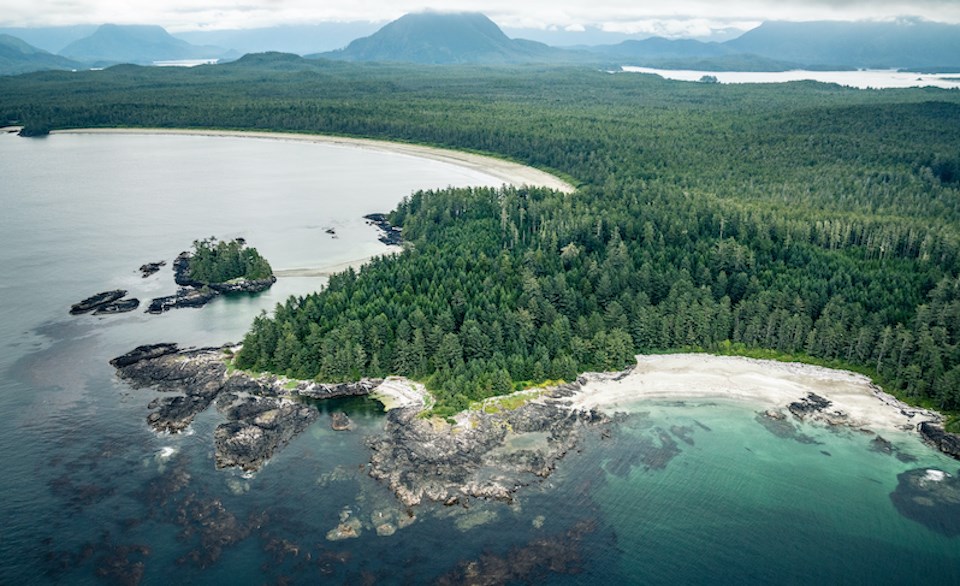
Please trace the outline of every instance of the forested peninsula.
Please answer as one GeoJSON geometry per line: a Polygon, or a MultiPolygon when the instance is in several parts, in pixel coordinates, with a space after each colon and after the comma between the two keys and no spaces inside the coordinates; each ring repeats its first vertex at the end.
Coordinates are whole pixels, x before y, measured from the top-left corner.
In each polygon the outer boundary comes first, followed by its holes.
{"type": "Polygon", "coordinates": [[[670,82],[651,76],[559,67],[437,68],[308,62],[290,56],[260,55],[226,65],[182,70],[120,66],[97,72],[49,72],[0,79],[0,120],[32,128],[127,127],[190,127],[322,133],[406,141],[494,154],[558,173],[578,187],[573,195],[539,188],[453,189],[413,193],[388,216],[409,245],[403,252],[335,276],[322,292],[288,301],[255,321],[235,362],[239,367],[331,382],[400,374],[424,381],[438,399],[434,413],[449,416],[475,400],[550,380],[573,380],[580,371],[620,369],[634,362],[633,354],[691,349],[808,361],[866,372],[887,389],[913,402],[949,411],[960,410],[960,92],[930,89],[863,91],[810,82],[757,86],[670,82]]]}

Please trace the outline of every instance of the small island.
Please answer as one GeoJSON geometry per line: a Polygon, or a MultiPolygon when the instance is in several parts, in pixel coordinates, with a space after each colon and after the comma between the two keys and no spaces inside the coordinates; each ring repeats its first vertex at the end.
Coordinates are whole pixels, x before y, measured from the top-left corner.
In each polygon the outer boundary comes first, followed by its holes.
{"type": "Polygon", "coordinates": [[[211,237],[194,242],[192,251],[181,252],[174,261],[173,266],[176,284],[181,287],[176,294],[153,299],[147,311],[151,313],[162,313],[171,309],[186,307],[201,307],[220,294],[241,293],[256,293],[269,289],[277,280],[270,265],[255,248],[246,246],[246,240],[239,238],[229,241],[221,241],[211,237]]]}

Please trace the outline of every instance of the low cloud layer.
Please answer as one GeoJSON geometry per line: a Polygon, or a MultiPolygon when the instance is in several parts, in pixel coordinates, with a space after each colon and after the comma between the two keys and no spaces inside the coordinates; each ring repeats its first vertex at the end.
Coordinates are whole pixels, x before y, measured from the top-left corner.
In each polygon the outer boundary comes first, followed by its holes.
{"type": "Polygon", "coordinates": [[[766,20],[889,20],[905,16],[913,16],[943,22],[960,23],[960,3],[956,0],[745,0],[724,3],[702,0],[675,0],[668,3],[645,0],[599,0],[589,3],[578,0],[532,0],[522,3],[511,0],[448,0],[434,4],[417,0],[358,0],[337,4],[312,0],[265,0],[240,3],[233,0],[64,0],[4,0],[0,26],[39,26],[111,23],[126,24],[160,24],[173,31],[208,29],[253,28],[283,24],[304,24],[328,21],[389,21],[406,13],[434,9],[484,12],[502,26],[518,28],[563,29],[574,31],[589,27],[634,34],[662,34],[668,36],[702,36],[712,30],[727,28],[748,28],[766,20]]]}

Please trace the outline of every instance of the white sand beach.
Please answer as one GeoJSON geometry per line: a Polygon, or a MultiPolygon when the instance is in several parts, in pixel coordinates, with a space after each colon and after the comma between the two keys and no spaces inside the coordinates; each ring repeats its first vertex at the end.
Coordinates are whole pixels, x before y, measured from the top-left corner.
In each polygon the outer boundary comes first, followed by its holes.
{"type": "Polygon", "coordinates": [[[551,188],[566,193],[574,192],[575,188],[561,179],[538,169],[495,158],[458,151],[405,143],[322,135],[270,132],[187,129],[111,128],[54,130],[50,134],[133,134],[210,136],[215,137],[238,137],[279,140],[302,141],[382,151],[444,162],[488,174],[501,180],[508,185],[517,186],[525,185],[551,188]]]}
{"type": "Polygon", "coordinates": [[[797,363],[788,363],[729,356],[715,356],[704,354],[671,354],[667,355],[639,355],[636,369],[618,380],[611,374],[587,375],[588,382],[572,400],[575,407],[594,408],[607,413],[632,410],[649,401],[724,400],[746,402],[756,406],[758,410],[782,408],[812,392],[834,403],[825,411],[831,414],[838,412],[846,415],[847,426],[875,431],[888,430],[908,431],[915,428],[920,421],[940,418],[939,414],[909,406],[884,392],[866,377],[856,373],[797,363]]]}

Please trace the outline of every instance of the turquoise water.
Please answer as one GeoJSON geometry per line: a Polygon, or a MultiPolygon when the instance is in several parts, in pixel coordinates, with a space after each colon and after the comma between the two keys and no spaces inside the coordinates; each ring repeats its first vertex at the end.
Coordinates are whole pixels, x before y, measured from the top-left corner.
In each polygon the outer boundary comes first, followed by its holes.
{"type": "Polygon", "coordinates": [[[418,507],[415,522],[391,536],[377,537],[370,520],[377,515],[398,520],[409,514],[366,471],[365,437],[381,432],[384,419],[378,403],[362,399],[317,406],[324,411],[344,409],[355,423],[353,432],[332,432],[326,414],[252,478],[213,468],[212,434],[221,417],[213,410],[203,413],[183,436],[156,435],[143,422],[154,391],[132,389],[117,379],[106,361],[138,344],[173,340],[183,345],[209,345],[238,340],[256,314],[292,294],[304,294],[323,285],[323,278],[283,278],[265,295],[216,300],[205,308],[151,316],[139,312],[107,317],[67,316],[68,305],[100,290],[122,287],[144,300],[174,292],[169,266],[146,280],[135,270],[145,261],[168,260],[200,236],[245,237],[279,269],[322,267],[386,251],[360,216],[388,209],[414,188],[497,183],[495,179],[444,164],[369,151],[290,142],[231,138],[61,135],[35,141],[0,135],[0,239],[0,468],[0,584],[191,583],[461,583],[473,572],[516,583],[857,583],[960,582],[960,539],[944,536],[898,514],[889,497],[901,471],[932,466],[955,473],[959,466],[906,435],[892,439],[915,463],[870,451],[868,436],[803,427],[820,445],[775,437],[757,422],[749,405],[643,404],[606,438],[591,434],[582,451],[566,457],[553,477],[530,485],[515,505],[477,503],[469,508],[418,507]],[[334,542],[325,537],[344,517],[363,521],[360,538],[334,542]]]}

